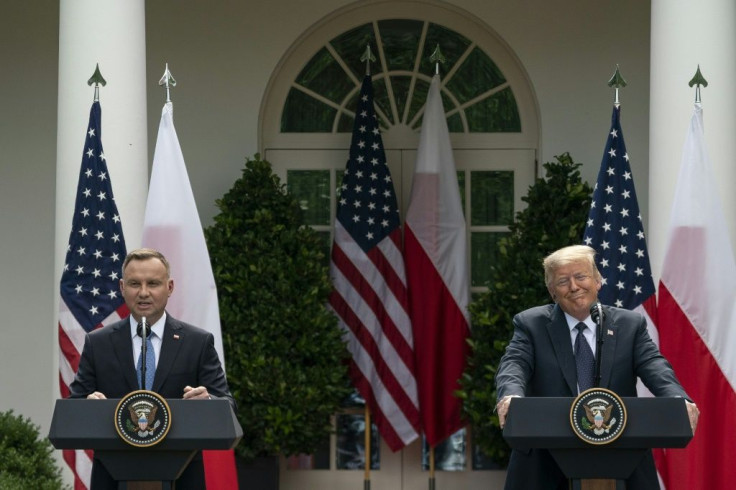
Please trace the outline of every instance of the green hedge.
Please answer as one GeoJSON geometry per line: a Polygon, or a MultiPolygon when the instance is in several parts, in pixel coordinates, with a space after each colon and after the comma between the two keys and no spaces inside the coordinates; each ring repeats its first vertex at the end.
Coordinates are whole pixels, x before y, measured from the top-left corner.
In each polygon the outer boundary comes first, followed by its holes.
{"type": "Polygon", "coordinates": [[[32,489],[37,490],[53,490],[63,488],[60,471],[53,456],[53,449],[47,438],[40,438],[40,428],[33,424],[30,419],[15,414],[11,411],[0,412],[0,490],[32,489]]]}
{"type": "Polygon", "coordinates": [[[341,403],[352,391],[348,382],[346,360],[349,355],[341,336],[336,317],[326,307],[331,288],[324,242],[316,232],[304,225],[299,205],[272,172],[271,165],[257,156],[246,161],[242,176],[217,204],[220,212],[205,233],[217,285],[228,381],[238,406],[238,417],[245,433],[236,450],[245,459],[263,455],[311,453],[326,441],[331,431],[330,416],[340,409],[341,403]]]}

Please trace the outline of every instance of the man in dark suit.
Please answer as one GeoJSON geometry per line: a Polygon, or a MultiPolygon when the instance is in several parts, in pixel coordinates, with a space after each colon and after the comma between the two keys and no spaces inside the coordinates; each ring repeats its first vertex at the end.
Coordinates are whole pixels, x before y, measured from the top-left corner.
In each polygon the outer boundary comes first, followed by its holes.
{"type": "MultiPolygon", "coordinates": [[[[131,313],[127,318],[89,333],[86,338],[76,377],[71,386],[71,397],[94,399],[119,398],[142,387],[137,367],[141,364],[140,356],[142,341],[137,328],[144,316],[150,329],[151,343],[155,356],[155,373],[152,386],[146,387],[166,398],[202,399],[221,398],[227,399],[235,410],[235,404],[229,390],[225,375],[214,346],[214,338],[211,333],[168,316],[164,309],[174,289],[174,281],[170,277],[170,267],[165,257],[158,251],[151,249],[138,249],[129,253],[123,264],[123,276],[120,282],[121,293],[131,313]]],[[[197,453],[176,483],[176,489],[205,489],[204,471],[201,453],[197,453]]],[[[117,484],[96,458],[92,472],[92,490],[117,489],[117,484]]]]}
{"type": "MultiPolygon", "coordinates": [[[[578,342],[586,342],[596,356],[596,330],[590,316],[590,308],[597,300],[597,294],[601,287],[601,275],[595,266],[595,250],[582,244],[563,248],[549,255],[544,261],[545,282],[555,304],[532,308],[518,314],[513,318],[514,334],[499,365],[496,377],[498,402],[496,407],[501,426],[505,424],[512,398],[521,396],[542,397],[573,397],[587,388],[578,378],[574,350],[578,335],[584,335],[578,342]]],[[[685,398],[691,426],[694,433],[699,412],[695,404],[691,402],[676,377],[671,366],[648,335],[645,317],[629,310],[604,306],[606,336],[602,351],[600,386],[625,397],[637,396],[636,385],[638,376],[655,396],[685,398]]],[[[513,450],[507,472],[505,489],[568,489],[568,482],[547,450],[532,449],[527,451],[513,450]]],[[[650,451],[627,482],[627,489],[647,490],[660,488],[652,455],[650,451]]]]}

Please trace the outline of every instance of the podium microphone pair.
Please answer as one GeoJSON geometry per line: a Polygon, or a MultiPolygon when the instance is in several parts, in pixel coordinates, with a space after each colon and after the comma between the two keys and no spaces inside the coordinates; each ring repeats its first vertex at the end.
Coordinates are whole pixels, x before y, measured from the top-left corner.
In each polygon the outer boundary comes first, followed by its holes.
{"type": "Polygon", "coordinates": [[[590,308],[591,319],[596,323],[597,327],[596,332],[596,361],[594,377],[594,387],[600,387],[601,375],[601,367],[602,349],[604,340],[603,333],[603,326],[605,315],[601,303],[597,301],[590,308]]]}

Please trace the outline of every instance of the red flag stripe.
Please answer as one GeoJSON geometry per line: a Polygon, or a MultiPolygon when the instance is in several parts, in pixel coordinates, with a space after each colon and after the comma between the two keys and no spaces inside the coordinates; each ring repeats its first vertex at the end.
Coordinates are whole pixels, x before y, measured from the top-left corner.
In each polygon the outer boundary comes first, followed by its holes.
{"type": "MultiPolygon", "coordinates": [[[[389,418],[385,416],[383,411],[371,408],[371,416],[383,439],[392,451],[397,451],[407,444],[395,429],[389,418]]],[[[371,387],[370,382],[364,375],[353,359],[350,363],[350,375],[354,385],[361,394],[366,393],[365,399],[369,407],[376,407],[381,405],[374,395],[376,391],[371,387]]],[[[417,431],[419,415],[417,411],[414,417],[415,422],[414,426],[417,431]]]]}
{"type": "Polygon", "coordinates": [[[350,260],[345,254],[339,244],[334,245],[332,255],[332,260],[334,265],[345,279],[339,286],[335,285],[340,294],[356,309],[360,309],[362,313],[370,314],[373,318],[371,322],[374,333],[379,327],[406,365],[411,365],[413,355],[412,348],[405,335],[397,325],[399,323],[408,324],[408,314],[405,309],[406,303],[391,305],[381,300],[375,289],[379,289],[385,297],[385,287],[382,282],[373,280],[369,282],[355,265],[354,261],[350,260]],[[356,305],[365,305],[367,308],[360,308],[356,305]],[[371,310],[363,312],[363,310],[369,308],[371,310]],[[356,304],[350,302],[354,299],[356,304]]]}
{"type": "Polygon", "coordinates": [[[405,226],[405,251],[409,284],[423,284],[422,303],[414,301],[410,304],[411,315],[416,334],[414,339],[416,365],[421,367],[417,373],[420,407],[434,407],[434,410],[422,410],[422,418],[428,443],[433,446],[442,441],[463,427],[460,400],[453,394],[459,387],[459,381],[465,366],[465,360],[469,352],[466,340],[470,333],[464,313],[460,310],[431,260],[417,240],[410,226],[405,226]],[[435,305],[442,305],[437,317],[434,310],[435,305]]]}
{"type": "Polygon", "coordinates": [[[375,358],[373,362],[378,362],[377,357],[382,357],[381,363],[387,363],[394,376],[406,383],[413,378],[410,368],[413,362],[413,356],[403,357],[401,352],[397,350],[386,334],[380,321],[369,309],[363,299],[352,289],[347,284],[339,270],[333,270],[333,278],[336,288],[330,299],[330,303],[347,327],[366,348],[370,345],[376,345],[375,349],[367,349],[368,353],[375,358]]]}
{"type": "Polygon", "coordinates": [[[736,393],[708,348],[664,283],[659,283],[659,313],[661,337],[661,350],[674,366],[678,377],[686,391],[697,403],[700,410],[700,422],[694,437],[686,449],[670,449],[666,450],[668,470],[687,468],[687,471],[676,471],[677,478],[670,479],[667,484],[667,490],[689,490],[695,488],[710,488],[714,489],[729,488],[736,479],[736,466],[731,462],[732,454],[723,447],[723,441],[736,441],[736,425],[728,421],[736,420],[736,393]]]}
{"type": "MultiPolygon", "coordinates": [[[[411,375],[406,366],[393,362],[389,364],[395,357],[388,354],[386,345],[379,345],[373,335],[353,310],[345,299],[336,292],[333,292],[330,298],[330,304],[338,316],[344,328],[353,334],[348,338],[350,342],[358,341],[360,345],[360,351],[366,354],[369,358],[372,368],[378,376],[378,380],[369,373],[368,377],[372,378],[373,382],[379,382],[391,393],[392,399],[404,412],[409,422],[417,422],[413,415],[418,412],[416,399],[412,399],[412,395],[407,393],[405,387],[407,380],[411,379],[411,375]]],[[[358,346],[353,344],[354,352],[358,350],[358,346]]],[[[364,368],[361,361],[357,366],[364,368]]],[[[361,356],[357,358],[362,360],[366,356],[361,356]]]]}

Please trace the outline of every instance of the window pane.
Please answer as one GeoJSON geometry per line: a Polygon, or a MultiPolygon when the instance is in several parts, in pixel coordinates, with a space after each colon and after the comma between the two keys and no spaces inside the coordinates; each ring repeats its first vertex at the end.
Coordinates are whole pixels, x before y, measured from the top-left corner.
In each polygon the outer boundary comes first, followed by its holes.
{"type": "MultiPolygon", "coordinates": [[[[389,96],[384,78],[377,79],[373,78],[374,100],[374,105],[383,112],[383,113],[389,120],[390,125],[394,123],[391,108],[389,96]]],[[[355,111],[355,105],[349,109],[355,111]]],[[[380,114],[376,116],[381,120],[380,114]]]]}
{"type": "Polygon", "coordinates": [[[490,266],[497,262],[498,254],[498,241],[509,233],[507,232],[471,232],[471,286],[476,287],[480,287],[487,286],[490,279],[490,266]]]}
{"type": "Polygon", "coordinates": [[[402,70],[413,71],[423,24],[421,21],[399,19],[378,21],[378,24],[387,64],[389,70],[402,70]]]}
{"type": "Polygon", "coordinates": [[[330,174],[329,170],[287,170],[287,189],[297,200],[304,214],[305,223],[309,225],[330,225],[330,174]]]}
{"type": "Polygon", "coordinates": [[[336,114],[336,110],[295,88],[291,88],[286,100],[281,122],[281,132],[331,132],[334,118],[336,114]]]}
{"type": "Polygon", "coordinates": [[[326,48],[322,48],[310,61],[298,76],[295,82],[337,103],[341,102],[351,89],[355,88],[352,82],[341,67],[326,48]]]}
{"type": "Polygon", "coordinates": [[[397,76],[393,76],[391,79],[392,88],[394,92],[394,98],[396,102],[397,110],[400,118],[404,117],[403,116],[411,81],[411,77],[397,76]]]}
{"type": "Polygon", "coordinates": [[[365,61],[360,61],[368,43],[370,43],[371,51],[376,57],[376,61],[370,64],[371,74],[375,74],[382,73],[382,67],[377,55],[378,51],[376,46],[374,30],[372,24],[365,24],[348,31],[330,41],[331,45],[350,69],[358,80],[362,80],[365,75],[366,69],[366,65],[365,61]]]}
{"type": "MultiPolygon", "coordinates": [[[[365,469],[365,417],[361,414],[339,414],[337,417],[337,426],[336,465],[337,469],[345,469],[350,470],[365,469]]],[[[380,470],[380,459],[379,440],[377,430],[375,426],[371,423],[371,470],[380,470]]]]}
{"type": "Polygon", "coordinates": [[[456,96],[460,103],[464,103],[473,98],[505,82],[504,76],[492,60],[480,49],[477,46],[466,59],[458,70],[447,84],[447,88],[456,96]]]}
{"type": "MultiPolygon", "coordinates": [[[[411,122],[414,117],[417,113],[425,104],[429,88],[429,84],[422,80],[417,79],[415,83],[411,104],[407,119],[407,124],[411,122]]],[[[421,121],[421,117],[415,127],[420,127],[421,121]]]]}
{"type": "Polygon", "coordinates": [[[471,176],[471,226],[509,225],[513,222],[514,198],[514,175],[512,171],[472,171],[471,176]]]}
{"type": "Polygon", "coordinates": [[[463,126],[461,118],[459,114],[455,112],[455,114],[448,118],[447,117],[448,131],[450,132],[454,132],[463,133],[463,126]]]}
{"type": "MultiPolygon", "coordinates": [[[[462,428],[435,447],[435,469],[439,471],[463,471],[466,467],[466,429],[462,428]]],[[[422,470],[429,470],[429,446],[423,437],[422,464],[422,470]]]]}
{"type": "Polygon", "coordinates": [[[511,89],[507,87],[501,91],[467,108],[466,111],[470,132],[521,132],[521,127],[517,105],[511,89]]]}

